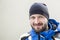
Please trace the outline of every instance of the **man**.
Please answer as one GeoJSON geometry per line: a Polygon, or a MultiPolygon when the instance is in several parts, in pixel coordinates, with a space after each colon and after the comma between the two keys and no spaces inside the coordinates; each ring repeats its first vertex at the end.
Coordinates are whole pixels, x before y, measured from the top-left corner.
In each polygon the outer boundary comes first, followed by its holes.
{"type": "MultiPolygon", "coordinates": [[[[42,3],[34,3],[31,7],[29,11],[29,18],[30,24],[32,28],[32,30],[31,31],[27,33],[22,35],[21,37],[20,35],[20,40],[54,40],[53,36],[54,36],[55,32],[54,30],[57,29],[55,28],[53,31],[52,28],[52,24],[50,22],[51,20],[49,20],[49,15],[48,10],[46,4],[42,3]],[[50,35],[51,33],[52,35],[50,35]]],[[[56,21],[55,25],[57,23],[58,24],[56,21]]],[[[52,20],[52,21],[53,21],[54,20],[52,20]]]]}

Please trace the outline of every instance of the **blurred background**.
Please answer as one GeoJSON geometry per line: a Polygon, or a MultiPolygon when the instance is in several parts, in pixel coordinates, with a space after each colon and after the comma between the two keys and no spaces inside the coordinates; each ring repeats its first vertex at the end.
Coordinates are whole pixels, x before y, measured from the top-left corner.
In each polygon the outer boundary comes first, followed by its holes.
{"type": "Polygon", "coordinates": [[[31,5],[35,2],[39,2],[47,4],[50,16],[50,18],[54,18],[55,19],[59,22],[60,22],[60,14],[59,16],[60,12],[60,0],[0,0],[0,40],[19,40],[20,35],[29,31],[31,28],[29,24],[29,9],[31,5]]]}

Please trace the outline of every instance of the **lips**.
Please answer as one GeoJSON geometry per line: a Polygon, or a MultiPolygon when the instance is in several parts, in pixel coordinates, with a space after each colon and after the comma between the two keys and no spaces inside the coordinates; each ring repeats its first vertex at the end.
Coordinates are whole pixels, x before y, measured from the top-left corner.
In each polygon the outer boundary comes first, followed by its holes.
{"type": "Polygon", "coordinates": [[[32,24],[35,26],[42,26],[43,24],[44,23],[40,23],[36,24],[32,24]]]}

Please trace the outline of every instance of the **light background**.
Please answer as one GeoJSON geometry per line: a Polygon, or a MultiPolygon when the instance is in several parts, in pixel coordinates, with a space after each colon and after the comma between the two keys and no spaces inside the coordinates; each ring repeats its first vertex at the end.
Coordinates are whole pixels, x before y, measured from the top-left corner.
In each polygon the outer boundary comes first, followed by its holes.
{"type": "Polygon", "coordinates": [[[28,12],[31,5],[35,2],[41,2],[47,4],[50,15],[50,18],[53,18],[60,22],[60,0],[0,0],[0,40],[19,40],[19,36],[24,33],[28,32],[31,28],[29,25],[29,12],[28,12]]]}

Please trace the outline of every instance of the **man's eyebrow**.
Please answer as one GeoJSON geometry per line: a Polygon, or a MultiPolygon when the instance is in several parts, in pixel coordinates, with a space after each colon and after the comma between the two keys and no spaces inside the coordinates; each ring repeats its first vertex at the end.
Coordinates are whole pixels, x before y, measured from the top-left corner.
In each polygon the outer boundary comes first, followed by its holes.
{"type": "Polygon", "coordinates": [[[31,16],[32,19],[34,16],[31,16]]]}

